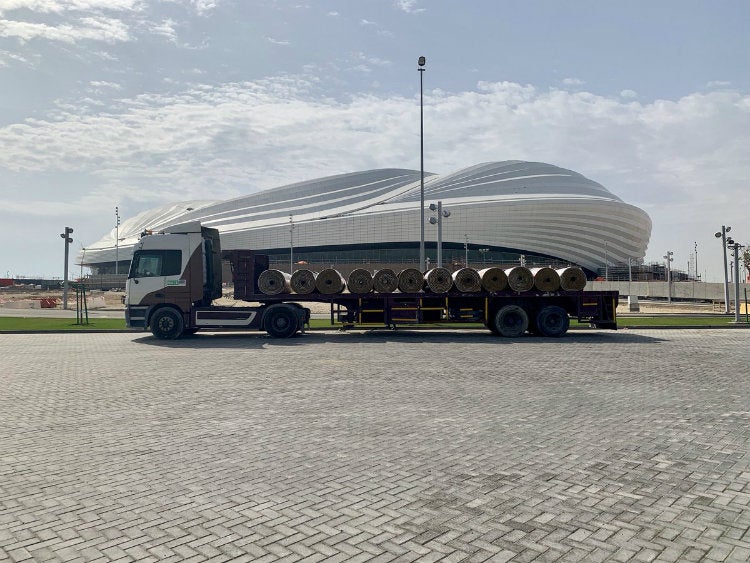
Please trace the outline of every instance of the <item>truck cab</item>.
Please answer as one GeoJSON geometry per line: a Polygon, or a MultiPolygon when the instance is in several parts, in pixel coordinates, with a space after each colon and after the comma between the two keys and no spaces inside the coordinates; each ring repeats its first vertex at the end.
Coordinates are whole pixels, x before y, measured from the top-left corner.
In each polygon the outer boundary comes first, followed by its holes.
{"type": "Polygon", "coordinates": [[[217,230],[203,227],[197,221],[170,227],[155,235],[146,231],[135,247],[126,285],[126,321],[128,326],[139,328],[153,327],[154,320],[161,320],[165,330],[175,331],[180,327],[180,334],[189,324],[190,311],[196,306],[210,306],[212,300],[221,296],[221,272],[219,235],[217,230]]]}

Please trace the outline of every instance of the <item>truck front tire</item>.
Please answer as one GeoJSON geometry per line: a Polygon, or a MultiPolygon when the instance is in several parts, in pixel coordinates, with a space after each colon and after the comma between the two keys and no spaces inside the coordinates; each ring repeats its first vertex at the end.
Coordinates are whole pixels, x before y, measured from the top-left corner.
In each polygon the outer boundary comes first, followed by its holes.
{"type": "Polygon", "coordinates": [[[288,338],[294,335],[298,329],[298,315],[293,307],[285,304],[280,304],[269,307],[264,316],[264,326],[267,333],[274,338],[288,338]]]}
{"type": "Polygon", "coordinates": [[[150,327],[152,334],[159,339],[177,339],[182,335],[184,327],[183,319],[179,312],[172,308],[163,308],[156,311],[151,318],[150,327]]]}
{"type": "Polygon", "coordinates": [[[506,305],[498,310],[492,319],[492,332],[504,337],[517,337],[522,335],[528,329],[529,323],[528,315],[524,309],[517,305],[506,305]]]}

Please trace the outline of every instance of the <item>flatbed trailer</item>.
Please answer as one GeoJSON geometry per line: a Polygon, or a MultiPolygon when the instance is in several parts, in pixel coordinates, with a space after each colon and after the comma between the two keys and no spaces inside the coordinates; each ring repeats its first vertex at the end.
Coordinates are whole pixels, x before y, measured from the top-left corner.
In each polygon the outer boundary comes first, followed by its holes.
{"type": "Polygon", "coordinates": [[[303,294],[286,292],[270,295],[259,291],[258,279],[269,267],[268,256],[249,250],[220,251],[218,231],[194,223],[174,227],[164,233],[144,235],[136,248],[126,287],[126,321],[129,327],[147,329],[160,338],[170,339],[201,330],[261,330],[276,338],[286,338],[302,332],[309,326],[311,312],[305,303],[324,303],[329,305],[331,324],[343,328],[395,328],[422,325],[485,325],[493,335],[516,337],[528,332],[549,337],[557,337],[566,334],[571,319],[603,329],[617,329],[616,311],[619,295],[612,291],[496,291],[462,292],[452,289],[444,293],[436,293],[426,289],[416,292],[323,293],[318,291],[303,294]],[[221,259],[228,260],[231,267],[235,299],[260,305],[233,307],[212,305],[213,300],[221,296],[221,259]]]}

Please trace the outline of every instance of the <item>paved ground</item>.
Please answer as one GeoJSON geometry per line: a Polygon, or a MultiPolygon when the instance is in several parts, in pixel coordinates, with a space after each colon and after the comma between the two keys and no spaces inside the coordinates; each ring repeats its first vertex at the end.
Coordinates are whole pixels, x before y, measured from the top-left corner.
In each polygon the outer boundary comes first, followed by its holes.
{"type": "Polygon", "coordinates": [[[5,561],[377,562],[720,561],[746,562],[750,557],[750,332],[721,330],[639,331],[579,331],[554,342],[530,337],[506,341],[475,333],[313,334],[283,342],[249,335],[201,335],[169,345],[141,334],[2,335],[0,343],[0,560],[5,561]]]}

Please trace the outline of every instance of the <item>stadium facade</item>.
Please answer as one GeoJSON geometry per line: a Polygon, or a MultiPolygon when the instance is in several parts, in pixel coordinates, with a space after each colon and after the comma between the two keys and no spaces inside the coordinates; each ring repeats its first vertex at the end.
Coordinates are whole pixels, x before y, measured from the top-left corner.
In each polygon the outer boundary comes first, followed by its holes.
{"type": "MultiPolygon", "coordinates": [[[[114,272],[116,255],[120,273],[127,271],[134,245],[144,230],[157,231],[171,225],[195,220],[220,231],[223,249],[251,248],[268,254],[277,261],[290,260],[292,246],[294,261],[325,264],[361,262],[417,264],[420,235],[420,171],[402,169],[376,169],[311,180],[271,189],[227,201],[191,201],[156,208],[125,220],[119,228],[119,245],[115,244],[115,229],[81,253],[77,259],[98,274],[114,272]]],[[[425,174],[425,204],[440,202],[451,215],[442,220],[443,261],[469,256],[469,264],[515,262],[524,258],[528,264],[576,264],[594,273],[606,263],[615,265],[643,259],[651,233],[651,220],[643,210],[626,203],[599,184],[573,171],[540,162],[505,161],[480,164],[445,175],[425,174]]],[[[426,254],[435,262],[437,230],[433,225],[425,224],[426,254]]],[[[434,213],[426,209],[426,220],[434,213]]]]}

